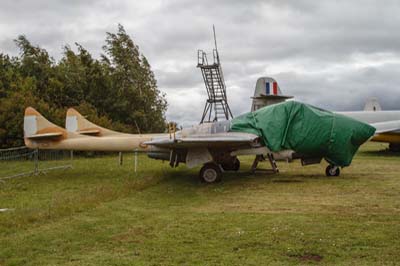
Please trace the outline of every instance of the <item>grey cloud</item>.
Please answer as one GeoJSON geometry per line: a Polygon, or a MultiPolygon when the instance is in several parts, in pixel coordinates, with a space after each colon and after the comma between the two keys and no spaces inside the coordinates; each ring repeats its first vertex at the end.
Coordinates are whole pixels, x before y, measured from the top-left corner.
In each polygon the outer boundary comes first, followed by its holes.
{"type": "Polygon", "coordinates": [[[400,2],[392,0],[382,2],[377,0],[353,1],[327,1],[295,0],[245,1],[233,0],[211,1],[178,0],[168,1],[156,0],[143,2],[129,1],[43,1],[5,1],[0,3],[0,52],[16,54],[12,41],[18,34],[26,34],[31,41],[46,48],[54,58],[60,58],[63,45],[79,42],[96,56],[100,55],[106,31],[115,31],[118,23],[122,24],[149,60],[155,72],[160,89],[167,94],[169,105],[167,118],[183,124],[195,123],[199,121],[206,97],[205,89],[199,69],[196,69],[197,49],[212,51],[213,45],[211,26],[216,25],[218,41],[232,112],[237,115],[249,110],[256,80],[260,76],[274,76],[285,93],[296,96],[296,99],[333,110],[361,109],[367,97],[378,96],[384,109],[400,109],[400,90],[397,85],[400,81],[400,38],[398,33],[400,2]]]}
{"type": "Polygon", "coordinates": [[[203,82],[200,70],[192,66],[193,67],[187,67],[179,71],[165,71],[161,69],[156,69],[155,74],[159,83],[162,84],[164,88],[169,89],[176,89],[187,88],[191,86],[199,87],[203,86],[203,82]]]}
{"type": "Polygon", "coordinates": [[[400,81],[400,64],[386,64],[379,67],[367,67],[356,70],[350,70],[331,81],[323,74],[315,74],[299,75],[295,73],[280,73],[277,78],[285,81],[280,83],[281,88],[285,93],[296,96],[296,99],[329,109],[338,111],[353,110],[361,110],[366,100],[370,97],[377,97],[385,109],[399,109],[400,93],[400,89],[397,85],[400,81]]]}

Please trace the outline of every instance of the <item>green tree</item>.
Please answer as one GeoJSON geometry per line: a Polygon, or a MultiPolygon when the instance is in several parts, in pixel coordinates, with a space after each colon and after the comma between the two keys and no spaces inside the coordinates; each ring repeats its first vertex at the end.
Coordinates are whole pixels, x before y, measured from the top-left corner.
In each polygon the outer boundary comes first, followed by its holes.
{"type": "MultiPolygon", "coordinates": [[[[10,93],[8,97],[0,99],[0,147],[4,148],[6,147],[19,146],[23,145],[23,120],[25,107],[30,106],[34,106],[43,113],[46,117],[52,118],[52,121],[60,124],[63,119],[64,111],[50,107],[47,103],[33,95],[29,90],[22,88],[22,90],[10,93]]],[[[24,85],[30,86],[29,81],[24,85]]]]}
{"type": "Polygon", "coordinates": [[[19,59],[20,63],[19,70],[23,77],[32,77],[36,85],[31,88],[34,92],[34,95],[40,95],[40,97],[46,101],[54,101],[54,97],[57,93],[57,91],[54,92],[49,86],[50,80],[53,73],[52,66],[53,68],[54,61],[49,55],[47,51],[43,49],[38,46],[33,46],[24,35],[20,35],[16,40],[14,40],[16,44],[20,50],[21,55],[19,59]]]}
{"type": "Polygon", "coordinates": [[[103,62],[108,65],[110,69],[113,89],[120,100],[111,106],[110,114],[113,120],[117,120],[125,124],[133,125],[137,124],[141,130],[149,132],[156,131],[162,131],[165,127],[165,119],[164,115],[167,105],[165,98],[157,88],[157,84],[150,66],[146,58],[139,53],[139,48],[126,33],[122,25],[118,25],[118,33],[107,33],[106,44],[103,48],[106,54],[103,57],[103,62]]]}
{"type": "Polygon", "coordinates": [[[15,81],[20,80],[19,66],[17,58],[10,58],[8,55],[0,54],[0,98],[7,97],[8,93],[17,90],[16,83],[15,81]]]}
{"type": "Polygon", "coordinates": [[[119,24],[117,33],[107,33],[104,49],[105,53],[97,60],[81,45],[76,43],[76,52],[68,45],[64,47],[63,56],[58,62],[51,57],[45,49],[34,45],[22,34],[14,41],[20,50],[20,56],[12,57],[0,53],[0,147],[7,147],[23,144],[23,112],[26,107],[31,106],[57,124],[63,126],[67,107],[74,107],[95,123],[116,130],[128,132],[137,132],[137,126],[144,132],[159,132],[165,130],[165,120],[164,116],[167,105],[165,97],[157,88],[157,83],[150,65],[145,56],[139,52],[139,48],[124,30],[123,26],[119,24]]]}

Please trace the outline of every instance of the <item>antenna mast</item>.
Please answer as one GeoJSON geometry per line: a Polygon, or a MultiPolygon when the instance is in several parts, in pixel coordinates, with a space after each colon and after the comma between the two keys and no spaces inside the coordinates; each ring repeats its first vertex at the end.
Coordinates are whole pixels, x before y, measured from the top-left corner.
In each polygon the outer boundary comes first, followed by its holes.
{"type": "Polygon", "coordinates": [[[215,50],[218,51],[217,47],[217,43],[216,34],[215,27],[213,24],[213,34],[214,38],[215,50]]]}

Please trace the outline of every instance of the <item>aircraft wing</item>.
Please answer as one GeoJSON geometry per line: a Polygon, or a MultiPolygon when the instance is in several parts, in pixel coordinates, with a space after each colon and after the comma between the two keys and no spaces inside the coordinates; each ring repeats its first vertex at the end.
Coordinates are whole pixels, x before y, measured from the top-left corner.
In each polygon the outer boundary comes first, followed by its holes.
{"type": "Polygon", "coordinates": [[[394,121],[388,121],[384,122],[372,123],[371,126],[374,126],[376,129],[375,135],[376,134],[391,132],[400,132],[400,120],[396,120],[394,121]]]}
{"type": "Polygon", "coordinates": [[[226,132],[224,133],[211,134],[203,135],[192,135],[189,137],[184,137],[178,136],[174,139],[166,138],[154,139],[150,141],[144,142],[144,144],[149,145],[153,145],[158,147],[167,148],[181,148],[204,147],[218,147],[220,146],[236,148],[236,147],[245,146],[250,147],[258,144],[258,136],[253,134],[233,132],[226,132]]]}

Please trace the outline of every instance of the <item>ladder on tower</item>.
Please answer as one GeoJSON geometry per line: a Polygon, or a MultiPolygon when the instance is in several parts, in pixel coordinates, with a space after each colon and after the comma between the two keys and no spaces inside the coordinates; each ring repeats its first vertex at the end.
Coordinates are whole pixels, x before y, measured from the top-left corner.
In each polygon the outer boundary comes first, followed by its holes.
{"type": "Polygon", "coordinates": [[[211,64],[208,63],[207,55],[203,50],[198,50],[198,66],[201,70],[204,81],[208,96],[204,109],[200,124],[206,122],[212,122],[224,120],[228,120],[233,117],[229,106],[227,101],[226,88],[222,70],[220,62],[217,48],[213,50],[213,63],[211,64]]]}

